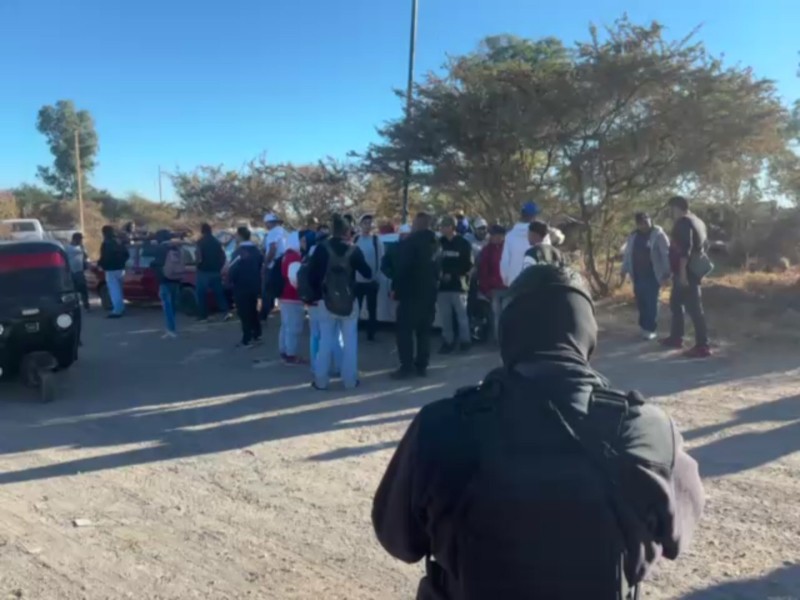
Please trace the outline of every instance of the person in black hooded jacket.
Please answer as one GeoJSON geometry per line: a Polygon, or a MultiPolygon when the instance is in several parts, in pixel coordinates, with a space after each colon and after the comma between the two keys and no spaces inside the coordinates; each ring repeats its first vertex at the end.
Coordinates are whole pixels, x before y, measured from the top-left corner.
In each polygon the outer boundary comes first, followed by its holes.
{"type": "Polygon", "coordinates": [[[584,282],[574,271],[551,265],[536,265],[524,270],[511,286],[500,324],[500,344],[503,367],[490,373],[480,385],[458,391],[455,397],[426,405],[414,419],[395,452],[374,498],[372,521],[379,541],[392,556],[412,564],[426,557],[426,572],[418,591],[418,600],[526,600],[532,598],[613,600],[636,597],[638,586],[659,558],[675,559],[689,542],[702,512],[704,497],[697,464],[682,448],[682,439],[670,418],[657,406],[645,403],[639,394],[619,394],[588,364],[598,338],[593,304],[584,282]]]}

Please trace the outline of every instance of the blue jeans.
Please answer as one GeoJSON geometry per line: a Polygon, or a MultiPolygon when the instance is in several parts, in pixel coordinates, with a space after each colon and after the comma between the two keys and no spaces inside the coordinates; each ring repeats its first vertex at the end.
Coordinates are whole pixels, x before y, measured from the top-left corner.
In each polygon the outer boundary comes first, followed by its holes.
{"type": "Polygon", "coordinates": [[[159,287],[159,297],[161,300],[165,319],[165,323],[167,331],[174,333],[176,332],[176,310],[179,286],[177,283],[161,283],[159,287]]]}
{"type": "Polygon", "coordinates": [[[341,377],[345,388],[350,389],[355,388],[358,384],[358,303],[354,302],[353,308],[349,317],[332,316],[321,301],[317,308],[317,316],[319,324],[320,338],[319,349],[314,362],[314,380],[317,388],[328,388],[330,377],[330,367],[335,355],[335,349],[341,338],[341,377]]]}
{"type": "Polygon", "coordinates": [[[660,284],[654,276],[650,276],[634,279],[633,284],[635,297],[639,315],[639,326],[644,331],[654,333],[657,329],[657,323],[659,303],[660,284]]]}
{"type": "Polygon", "coordinates": [[[280,308],[281,320],[279,334],[279,351],[281,355],[292,357],[297,357],[300,339],[302,334],[304,318],[304,307],[302,303],[298,302],[293,302],[281,301],[280,308]]]}
{"type": "MultiPolygon", "coordinates": [[[[319,351],[321,336],[321,332],[319,316],[319,307],[316,305],[309,305],[308,308],[310,334],[309,339],[310,346],[309,353],[309,358],[312,370],[314,373],[315,362],[319,351]]],[[[341,330],[339,330],[337,339],[333,349],[332,365],[330,365],[330,373],[337,374],[341,373],[342,355],[342,341],[341,330]]]]}
{"type": "Polygon", "coordinates": [[[211,289],[215,297],[218,310],[224,313],[229,312],[229,307],[224,292],[222,282],[222,278],[221,273],[211,272],[197,271],[196,289],[198,312],[198,318],[203,319],[207,318],[208,314],[208,290],[211,289]]]}
{"type": "Polygon", "coordinates": [[[105,271],[106,284],[108,288],[109,295],[112,305],[111,314],[122,315],[125,308],[124,303],[123,286],[124,270],[119,270],[115,271],[105,271]]]}

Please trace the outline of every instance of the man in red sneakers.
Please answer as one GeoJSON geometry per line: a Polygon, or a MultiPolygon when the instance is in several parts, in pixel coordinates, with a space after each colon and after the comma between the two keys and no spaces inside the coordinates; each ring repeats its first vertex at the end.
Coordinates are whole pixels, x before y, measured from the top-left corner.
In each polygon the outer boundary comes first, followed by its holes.
{"type": "Polygon", "coordinates": [[[671,332],[669,337],[660,341],[664,347],[682,349],[685,330],[684,311],[688,312],[695,330],[695,346],[684,353],[686,357],[693,358],[704,358],[711,355],[707,327],[702,303],[701,288],[702,279],[710,272],[712,267],[707,255],[707,231],[705,223],[689,210],[689,201],[681,196],[674,196],[668,202],[674,221],[671,237],[670,260],[673,282],[670,299],[670,307],[672,315],[671,332]]]}

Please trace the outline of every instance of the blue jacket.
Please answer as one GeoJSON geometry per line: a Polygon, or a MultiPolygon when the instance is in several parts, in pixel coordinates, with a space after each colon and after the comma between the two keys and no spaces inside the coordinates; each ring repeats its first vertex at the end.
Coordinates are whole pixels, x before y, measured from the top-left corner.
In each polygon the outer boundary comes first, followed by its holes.
{"type": "Polygon", "coordinates": [[[264,258],[261,252],[257,246],[251,242],[243,242],[235,252],[229,270],[228,275],[229,281],[233,289],[234,294],[260,294],[261,290],[261,276],[262,266],[264,258]]]}

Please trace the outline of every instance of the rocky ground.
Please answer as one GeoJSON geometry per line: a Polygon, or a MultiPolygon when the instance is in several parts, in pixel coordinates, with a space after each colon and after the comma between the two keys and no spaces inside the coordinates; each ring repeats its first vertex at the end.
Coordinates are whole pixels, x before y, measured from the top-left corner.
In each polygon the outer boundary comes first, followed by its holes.
{"type": "MultiPolygon", "coordinates": [[[[88,320],[81,362],[65,375],[59,401],[41,406],[16,385],[0,384],[0,597],[44,600],[103,599],[402,599],[412,598],[421,567],[403,565],[386,556],[373,537],[369,517],[371,497],[395,444],[418,407],[480,378],[498,359],[488,350],[437,361],[428,380],[400,384],[385,377],[396,361],[388,331],[377,344],[361,346],[363,385],[355,393],[310,391],[306,369],[281,367],[272,341],[260,351],[233,350],[237,335],[235,323],[187,327],[178,340],[161,340],[158,310],[132,309],[128,318],[113,323],[93,314],[88,320]]],[[[644,599],[800,599],[800,378],[796,347],[727,347],[709,361],[687,362],[634,338],[628,330],[612,327],[604,331],[596,365],[623,388],[639,388],[674,415],[694,456],[701,462],[708,498],[707,512],[697,539],[679,562],[663,565],[645,589],[644,599]]]]}

